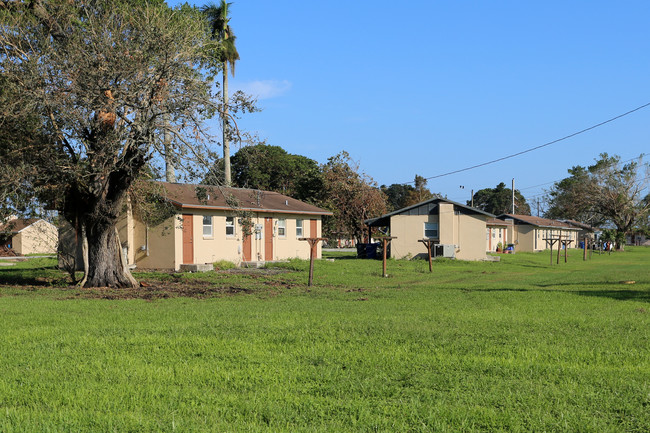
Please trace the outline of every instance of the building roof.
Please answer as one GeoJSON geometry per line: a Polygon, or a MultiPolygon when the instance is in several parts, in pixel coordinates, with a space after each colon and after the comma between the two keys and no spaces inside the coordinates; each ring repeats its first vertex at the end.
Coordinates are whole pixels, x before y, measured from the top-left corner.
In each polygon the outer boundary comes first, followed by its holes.
{"type": "Polygon", "coordinates": [[[178,207],[182,209],[236,210],[279,213],[315,215],[332,215],[331,212],[315,206],[276,192],[239,188],[216,186],[158,182],[165,190],[165,198],[178,207]]]}
{"type": "Polygon", "coordinates": [[[592,232],[596,231],[598,229],[585,223],[580,222],[575,220],[568,219],[566,220],[560,220],[572,226],[585,230],[592,232]]]}
{"type": "Polygon", "coordinates": [[[440,202],[449,203],[462,209],[467,214],[479,214],[494,218],[494,215],[478,209],[463,204],[439,197],[434,197],[434,198],[403,208],[376,218],[369,219],[364,221],[365,224],[372,227],[385,227],[389,225],[390,217],[397,215],[426,215],[434,213],[434,209],[437,209],[440,202]]]}
{"type": "Polygon", "coordinates": [[[566,222],[528,215],[502,214],[496,218],[504,220],[513,219],[516,224],[526,224],[533,225],[538,227],[551,228],[560,228],[574,230],[578,230],[578,228],[567,223],[566,222]]]}
{"type": "Polygon", "coordinates": [[[486,221],[486,225],[491,226],[507,226],[511,225],[510,222],[506,221],[496,218],[491,218],[486,221]]]}
{"type": "Polygon", "coordinates": [[[23,218],[16,218],[11,220],[10,220],[0,226],[0,232],[9,232],[13,234],[16,234],[40,220],[39,218],[21,219],[23,218]]]}

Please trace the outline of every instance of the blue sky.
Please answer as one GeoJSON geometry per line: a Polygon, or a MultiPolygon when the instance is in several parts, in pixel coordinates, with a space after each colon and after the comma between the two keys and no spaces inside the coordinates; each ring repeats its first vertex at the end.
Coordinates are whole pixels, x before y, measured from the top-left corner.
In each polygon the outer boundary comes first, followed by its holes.
{"type": "MultiPolygon", "coordinates": [[[[382,184],[411,182],[416,174],[430,177],[509,155],[566,136],[650,102],[650,40],[647,33],[648,1],[425,1],[372,1],[328,2],[288,0],[235,0],[231,7],[231,20],[241,58],[229,86],[257,95],[263,112],[246,116],[239,125],[291,153],[301,154],[321,162],[346,149],[366,173],[382,184]]],[[[496,164],[428,181],[430,190],[462,202],[470,198],[470,191],[494,186],[503,181],[509,186],[512,178],[530,203],[555,181],[567,176],[566,170],[574,165],[589,165],[602,152],[620,155],[624,161],[650,152],[650,107],[584,134],[496,164]]]]}

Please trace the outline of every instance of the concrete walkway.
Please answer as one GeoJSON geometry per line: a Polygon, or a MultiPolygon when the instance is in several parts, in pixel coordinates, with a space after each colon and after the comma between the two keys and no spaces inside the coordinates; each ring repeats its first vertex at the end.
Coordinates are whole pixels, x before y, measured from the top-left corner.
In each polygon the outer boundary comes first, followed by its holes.
{"type": "Polygon", "coordinates": [[[13,260],[17,260],[21,261],[26,260],[40,258],[56,258],[56,255],[40,255],[38,256],[10,256],[6,257],[4,256],[0,257],[0,260],[6,260],[10,261],[13,260]]]}

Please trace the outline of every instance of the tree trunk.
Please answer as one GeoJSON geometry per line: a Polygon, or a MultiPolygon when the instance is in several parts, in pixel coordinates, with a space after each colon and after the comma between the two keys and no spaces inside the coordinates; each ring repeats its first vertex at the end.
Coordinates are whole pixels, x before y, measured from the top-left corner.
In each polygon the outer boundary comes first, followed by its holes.
{"type": "Polygon", "coordinates": [[[176,181],[175,173],[174,158],[171,133],[169,131],[171,121],[170,120],[170,116],[168,113],[163,115],[163,128],[164,126],[163,135],[164,150],[165,156],[165,171],[166,173],[165,178],[166,182],[175,183],[176,181]]]}
{"type": "Polygon", "coordinates": [[[223,125],[222,129],[223,135],[223,147],[224,169],[224,180],[225,186],[231,186],[231,174],[230,153],[230,149],[228,127],[228,121],[227,117],[228,111],[228,62],[224,62],[223,67],[223,125]]]}
{"type": "Polygon", "coordinates": [[[137,282],[133,277],[125,265],[116,227],[116,221],[105,218],[99,221],[86,220],[85,224],[88,243],[88,266],[86,274],[86,279],[84,287],[97,287],[130,288],[137,287],[137,282]]]}

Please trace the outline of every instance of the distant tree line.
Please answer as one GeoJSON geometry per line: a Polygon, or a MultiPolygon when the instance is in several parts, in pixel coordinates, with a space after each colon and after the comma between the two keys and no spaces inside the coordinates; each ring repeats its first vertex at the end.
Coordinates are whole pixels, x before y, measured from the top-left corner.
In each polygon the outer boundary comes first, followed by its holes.
{"type": "Polygon", "coordinates": [[[648,191],[648,184],[650,176],[650,166],[644,162],[642,157],[623,163],[618,155],[610,156],[603,152],[594,164],[586,167],[576,165],[568,170],[569,176],[554,184],[548,193],[549,206],[545,217],[557,219],[571,219],[597,227],[610,228],[606,235],[616,241],[617,249],[622,249],[626,234],[631,231],[649,232],[650,226],[649,220],[650,198],[648,191]]]}

